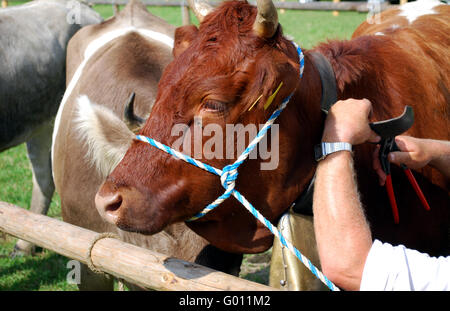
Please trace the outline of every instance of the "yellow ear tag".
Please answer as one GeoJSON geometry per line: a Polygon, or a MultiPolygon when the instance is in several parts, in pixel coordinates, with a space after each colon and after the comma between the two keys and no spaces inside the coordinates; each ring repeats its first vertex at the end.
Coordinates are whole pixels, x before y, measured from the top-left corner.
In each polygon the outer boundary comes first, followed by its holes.
{"type": "Polygon", "coordinates": [[[263,94],[262,93],[250,107],[248,110],[249,111],[255,106],[258,101],[262,98],[263,94]]]}
{"type": "Polygon", "coordinates": [[[264,106],[264,110],[265,110],[270,106],[277,94],[281,88],[283,84],[283,83],[282,81],[276,90],[268,99],[265,105],[264,106]]]}

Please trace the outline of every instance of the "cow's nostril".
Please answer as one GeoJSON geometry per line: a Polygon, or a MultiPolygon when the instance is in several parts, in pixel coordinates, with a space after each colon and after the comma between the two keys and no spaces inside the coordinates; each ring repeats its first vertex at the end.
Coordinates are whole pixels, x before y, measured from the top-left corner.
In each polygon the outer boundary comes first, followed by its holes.
{"type": "Polygon", "coordinates": [[[98,211],[103,218],[111,224],[115,224],[116,220],[118,219],[119,213],[120,208],[123,202],[122,196],[118,193],[106,195],[100,195],[98,192],[95,198],[95,204],[98,211]]]}
{"type": "Polygon", "coordinates": [[[120,207],[122,203],[122,198],[121,196],[117,194],[112,199],[105,207],[105,212],[108,213],[113,213],[117,211],[120,207]]]}

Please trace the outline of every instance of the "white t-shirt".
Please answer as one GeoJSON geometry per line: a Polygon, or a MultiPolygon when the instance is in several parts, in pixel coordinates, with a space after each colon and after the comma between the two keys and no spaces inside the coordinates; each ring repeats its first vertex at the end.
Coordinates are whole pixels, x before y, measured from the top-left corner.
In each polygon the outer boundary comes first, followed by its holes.
{"type": "Polygon", "coordinates": [[[361,291],[413,291],[439,291],[450,290],[450,257],[431,257],[427,254],[421,253],[417,251],[409,249],[402,245],[395,246],[375,240],[369,252],[364,268],[360,288],[361,291]]]}

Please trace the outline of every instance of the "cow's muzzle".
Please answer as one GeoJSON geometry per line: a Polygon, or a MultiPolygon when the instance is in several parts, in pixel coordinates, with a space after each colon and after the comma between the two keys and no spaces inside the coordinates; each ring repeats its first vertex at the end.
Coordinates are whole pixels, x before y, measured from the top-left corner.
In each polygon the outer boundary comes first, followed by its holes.
{"type": "Polygon", "coordinates": [[[108,178],[100,188],[95,197],[95,205],[100,216],[107,222],[116,226],[122,230],[147,234],[154,234],[164,229],[169,223],[173,214],[163,207],[170,205],[178,205],[173,203],[172,199],[177,198],[180,194],[177,187],[168,187],[158,192],[162,195],[148,193],[130,185],[122,186],[118,186],[108,178]]]}

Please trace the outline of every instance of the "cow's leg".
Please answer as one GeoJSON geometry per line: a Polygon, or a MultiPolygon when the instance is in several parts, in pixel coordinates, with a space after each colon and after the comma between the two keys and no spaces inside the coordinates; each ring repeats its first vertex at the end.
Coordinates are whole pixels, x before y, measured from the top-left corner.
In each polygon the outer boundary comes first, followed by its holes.
{"type": "MultiPolygon", "coordinates": [[[[53,125],[50,121],[39,128],[27,143],[27,150],[29,159],[32,167],[33,179],[33,184],[32,197],[30,205],[30,211],[39,214],[46,215],[50,205],[55,188],[52,176],[51,163],[51,145],[53,125]]],[[[24,240],[18,240],[15,246],[13,256],[24,254],[28,255],[33,253],[34,245],[24,240]]]]}
{"type": "Polygon", "coordinates": [[[114,277],[107,274],[100,274],[93,272],[86,264],[80,264],[81,271],[80,280],[80,284],[77,285],[80,291],[114,291],[114,277]]]}
{"type": "Polygon", "coordinates": [[[243,254],[235,254],[226,252],[219,249],[211,245],[206,245],[202,250],[197,256],[195,260],[195,263],[226,273],[237,276],[239,275],[241,263],[243,258],[243,254]]]}

